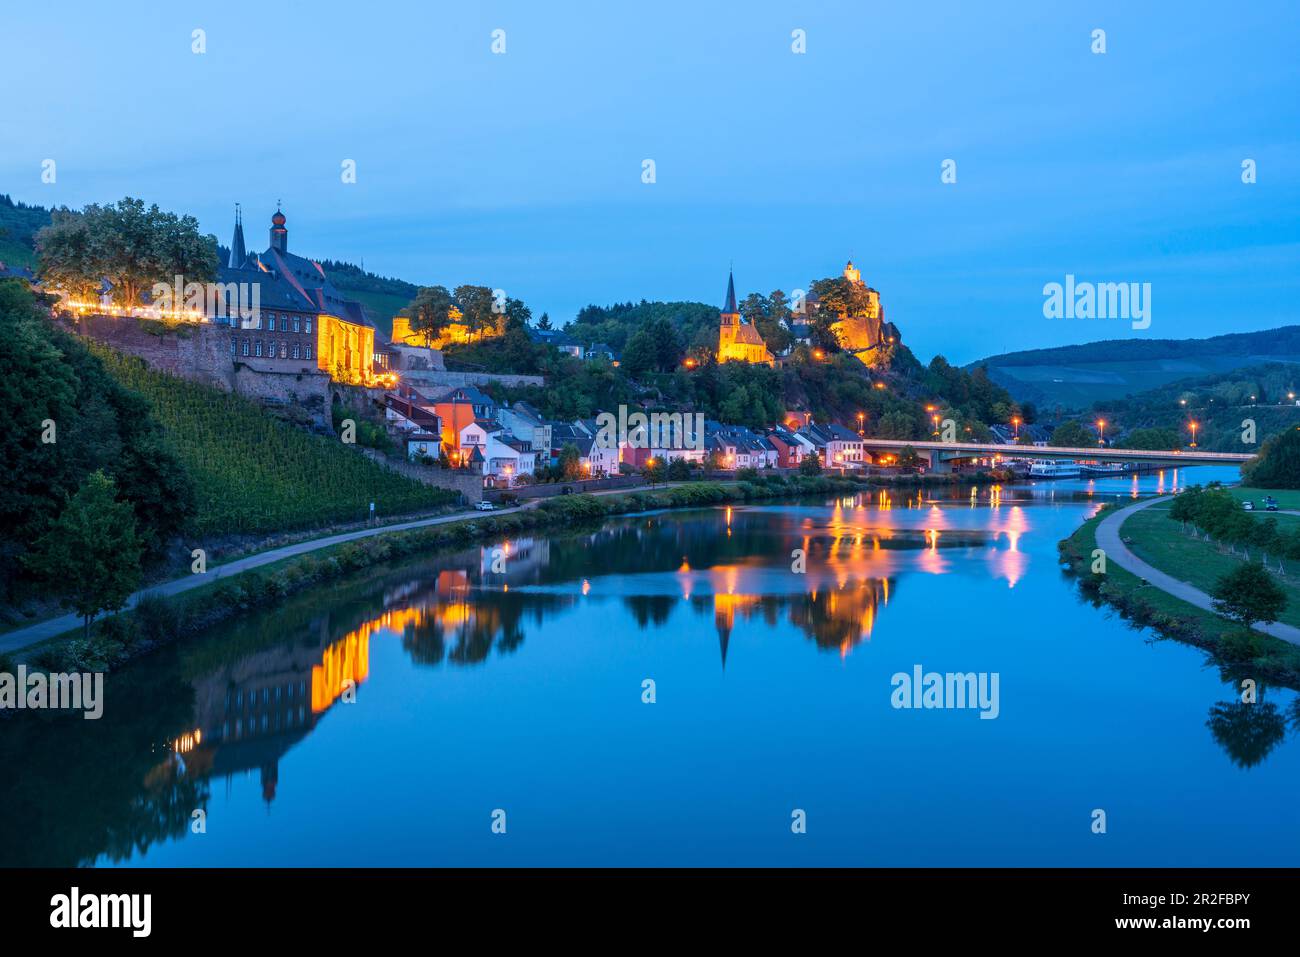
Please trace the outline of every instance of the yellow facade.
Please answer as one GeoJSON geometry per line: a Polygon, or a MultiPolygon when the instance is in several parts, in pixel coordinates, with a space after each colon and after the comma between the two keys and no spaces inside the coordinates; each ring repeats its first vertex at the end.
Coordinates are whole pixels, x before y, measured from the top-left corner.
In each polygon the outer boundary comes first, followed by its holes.
{"type": "Polygon", "coordinates": [[[867,286],[861,278],[861,274],[850,259],[844,270],[843,277],[861,293],[865,293],[865,299],[852,315],[839,314],[831,328],[842,348],[857,355],[864,362],[868,361],[864,354],[876,349],[882,339],[882,313],[878,291],[867,286]]]}
{"type": "Polygon", "coordinates": [[[773,365],[775,360],[761,337],[753,325],[744,323],[738,313],[725,313],[721,313],[717,359],[719,363],[730,361],[740,361],[752,364],[773,365]]]}
{"type": "MultiPolygon", "coordinates": [[[[450,322],[429,345],[433,349],[442,349],[449,345],[467,344],[499,335],[498,330],[491,328],[474,333],[462,320],[462,314],[456,307],[452,307],[449,316],[450,322]]],[[[424,334],[411,329],[411,319],[404,316],[393,316],[392,341],[396,344],[422,347],[426,345],[424,334]]]]}
{"type": "Polygon", "coordinates": [[[333,379],[354,384],[368,383],[373,377],[374,351],[374,331],[372,327],[353,323],[331,315],[323,314],[318,317],[318,338],[317,351],[319,368],[327,372],[333,379]]]}

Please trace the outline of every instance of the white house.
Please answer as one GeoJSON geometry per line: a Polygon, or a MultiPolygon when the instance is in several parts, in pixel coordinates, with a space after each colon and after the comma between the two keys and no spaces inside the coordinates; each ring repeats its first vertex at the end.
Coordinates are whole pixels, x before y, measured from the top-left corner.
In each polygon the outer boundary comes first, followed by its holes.
{"type": "Polygon", "coordinates": [[[520,476],[534,474],[536,470],[537,453],[532,449],[531,442],[511,436],[500,423],[495,421],[477,419],[461,429],[459,436],[460,448],[467,464],[483,475],[485,485],[510,487],[517,483],[520,476]]]}

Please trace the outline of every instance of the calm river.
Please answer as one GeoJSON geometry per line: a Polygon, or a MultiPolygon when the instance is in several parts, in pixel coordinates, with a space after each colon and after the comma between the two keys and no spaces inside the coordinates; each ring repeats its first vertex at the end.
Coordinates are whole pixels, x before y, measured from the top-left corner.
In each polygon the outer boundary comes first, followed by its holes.
{"type": "MultiPolygon", "coordinates": [[[[104,717],[0,721],[0,863],[130,865],[1294,865],[1300,856],[1295,810],[1300,772],[1296,695],[1269,687],[1258,710],[1242,714],[1234,689],[1199,651],[1132,628],[1107,610],[1084,603],[1058,564],[1056,546],[1106,498],[1136,493],[1132,480],[862,494],[856,497],[635,515],[590,528],[526,537],[383,569],[261,611],[110,675],[104,717]],[[996,719],[973,708],[895,709],[892,675],[927,671],[997,674],[996,719]],[[1092,833],[1093,810],[1105,810],[1106,834],[1092,833]]],[[[1208,467],[1141,478],[1143,492],[1236,474],[1208,467]]]]}

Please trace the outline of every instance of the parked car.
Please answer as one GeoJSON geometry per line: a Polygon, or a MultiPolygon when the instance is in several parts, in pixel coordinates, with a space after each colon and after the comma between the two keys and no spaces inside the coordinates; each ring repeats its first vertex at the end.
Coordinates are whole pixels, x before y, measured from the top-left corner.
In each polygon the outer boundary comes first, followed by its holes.
{"type": "Polygon", "coordinates": [[[1267,511],[1278,511],[1279,507],[1277,501],[1270,496],[1269,496],[1264,499],[1264,506],[1267,511]]]}
{"type": "Polygon", "coordinates": [[[474,509],[482,511],[488,511],[495,510],[496,506],[493,502],[485,500],[475,503],[474,509]]]}
{"type": "Polygon", "coordinates": [[[1242,507],[1244,510],[1251,511],[1255,510],[1255,505],[1253,501],[1249,500],[1242,501],[1242,507]]]}

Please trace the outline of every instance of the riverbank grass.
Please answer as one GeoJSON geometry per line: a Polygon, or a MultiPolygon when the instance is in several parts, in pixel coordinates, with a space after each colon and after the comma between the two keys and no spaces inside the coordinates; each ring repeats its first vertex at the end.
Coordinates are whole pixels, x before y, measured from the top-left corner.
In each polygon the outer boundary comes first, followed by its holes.
{"type": "MultiPolygon", "coordinates": [[[[1122,523],[1120,533],[1135,554],[1156,568],[1210,595],[1221,578],[1238,568],[1246,558],[1240,551],[1236,555],[1217,542],[1206,542],[1184,530],[1170,516],[1169,506],[1162,503],[1136,512],[1122,523]]],[[[1300,627],[1300,561],[1281,559],[1286,576],[1274,576],[1287,595],[1287,606],[1278,619],[1283,623],[1300,627]]],[[[1280,530],[1300,523],[1300,516],[1277,516],[1280,530]]],[[[1269,555],[1269,570],[1278,568],[1279,556],[1269,555]]],[[[1261,557],[1257,550],[1251,549],[1249,553],[1253,560],[1261,557]]]]}

